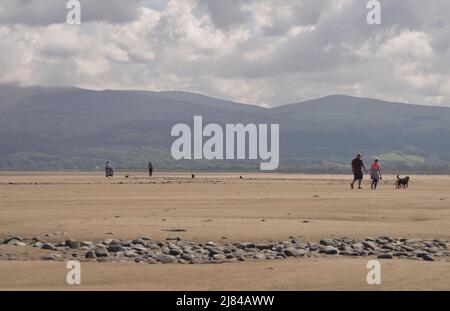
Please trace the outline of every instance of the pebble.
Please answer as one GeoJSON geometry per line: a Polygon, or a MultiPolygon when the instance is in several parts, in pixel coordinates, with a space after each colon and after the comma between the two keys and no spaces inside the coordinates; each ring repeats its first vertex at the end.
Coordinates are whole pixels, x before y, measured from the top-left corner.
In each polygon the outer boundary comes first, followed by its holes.
{"type": "Polygon", "coordinates": [[[4,239],[3,244],[12,245],[14,245],[9,243],[13,241],[16,242],[23,242],[23,238],[19,236],[11,236],[8,238],[4,239]]]}
{"type": "Polygon", "coordinates": [[[288,257],[295,257],[299,256],[299,255],[298,251],[294,248],[290,247],[292,248],[287,248],[283,250],[283,254],[288,257]]]}
{"type": "Polygon", "coordinates": [[[225,255],[221,254],[216,254],[212,256],[213,259],[217,261],[225,261],[227,259],[225,255]]]}
{"type": "Polygon", "coordinates": [[[326,247],[322,247],[319,251],[319,253],[330,254],[328,255],[333,255],[338,253],[338,251],[335,247],[331,246],[324,246],[326,247]]]}
{"type": "Polygon", "coordinates": [[[162,255],[158,257],[158,259],[161,263],[165,264],[172,263],[176,261],[176,258],[172,256],[168,255],[162,255]]]}
{"type": "Polygon", "coordinates": [[[434,257],[430,254],[427,254],[423,256],[422,259],[426,261],[434,261],[434,257]]]}
{"type": "Polygon", "coordinates": [[[256,248],[260,250],[264,250],[271,249],[273,248],[273,244],[259,244],[255,246],[257,247],[256,248]]]}
{"type": "Polygon", "coordinates": [[[390,254],[388,253],[385,253],[378,255],[377,258],[382,259],[391,259],[394,257],[390,254]]]}
{"type": "Polygon", "coordinates": [[[322,245],[327,246],[332,246],[334,243],[335,242],[331,239],[321,239],[319,243],[322,245]]]}
{"type": "Polygon", "coordinates": [[[22,246],[20,247],[26,246],[26,244],[20,240],[15,238],[11,238],[13,239],[9,239],[5,244],[11,246],[22,246]]]}
{"type": "Polygon", "coordinates": [[[100,247],[95,250],[95,255],[98,257],[108,257],[109,255],[108,251],[107,249],[103,247],[100,247]]]}
{"type": "Polygon", "coordinates": [[[92,247],[94,244],[93,242],[89,241],[81,241],[80,244],[82,246],[88,247],[92,247]]]}
{"type": "Polygon", "coordinates": [[[261,253],[255,253],[253,258],[259,260],[263,260],[268,259],[265,257],[267,256],[261,253]]]}
{"type": "Polygon", "coordinates": [[[55,250],[56,248],[53,244],[49,243],[44,243],[41,247],[42,249],[51,250],[55,250]]]}
{"type": "Polygon", "coordinates": [[[121,245],[117,244],[110,244],[111,245],[108,245],[107,249],[109,252],[118,253],[116,252],[120,252],[124,249],[123,248],[121,245]]]}
{"type": "Polygon", "coordinates": [[[377,245],[374,241],[366,239],[367,240],[362,242],[362,243],[366,249],[376,250],[377,249],[377,245]]]}
{"type": "Polygon", "coordinates": [[[75,240],[70,239],[65,242],[65,245],[71,248],[72,249],[76,249],[80,247],[80,242],[79,242],[75,240]]]}
{"type": "MultiPolygon", "coordinates": [[[[375,239],[370,237],[360,240],[348,238],[329,238],[321,239],[319,243],[311,242],[301,242],[294,237],[281,241],[231,243],[226,241],[219,242],[197,243],[188,241],[178,237],[170,240],[149,242],[150,238],[139,238],[132,240],[107,239],[102,242],[82,241],[68,239],[59,243],[51,243],[37,238],[27,242],[17,236],[10,236],[0,242],[7,244],[24,247],[28,246],[54,251],[40,258],[47,260],[52,260],[77,258],[96,259],[100,262],[108,262],[112,261],[127,262],[132,261],[146,263],[175,263],[186,264],[236,262],[248,259],[259,260],[271,260],[305,256],[314,257],[331,255],[350,256],[371,256],[383,259],[397,258],[433,261],[439,258],[449,261],[450,253],[448,241],[443,239],[425,240],[418,238],[394,238],[387,236],[382,236],[375,239]]],[[[11,260],[29,259],[24,252],[11,260]]]]}
{"type": "Polygon", "coordinates": [[[95,252],[91,250],[90,250],[86,252],[85,257],[85,258],[90,259],[96,259],[97,257],[95,252]]]}

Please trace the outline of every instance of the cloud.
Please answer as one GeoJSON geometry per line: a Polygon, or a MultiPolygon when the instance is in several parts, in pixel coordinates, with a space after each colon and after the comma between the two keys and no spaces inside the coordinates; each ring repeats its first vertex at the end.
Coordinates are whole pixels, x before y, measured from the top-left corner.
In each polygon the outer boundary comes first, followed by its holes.
{"type": "MultiPolygon", "coordinates": [[[[0,0],[0,24],[11,24],[40,25],[48,25],[58,23],[65,23],[68,10],[66,8],[67,0],[0,0]]],[[[87,22],[104,21],[118,23],[126,22],[137,18],[137,10],[140,0],[110,0],[106,1],[102,0],[79,0],[81,4],[83,22],[87,22]]]]}
{"type": "Polygon", "coordinates": [[[159,1],[108,1],[108,6],[103,8],[105,1],[82,1],[82,26],[57,23],[60,14],[54,1],[47,0],[45,9],[23,10],[37,5],[37,1],[16,1],[0,0],[0,50],[0,83],[38,84],[43,85],[70,85],[99,89],[106,88],[168,90],[186,90],[248,103],[272,106],[338,93],[423,104],[450,105],[450,19],[446,12],[450,12],[450,3],[445,1],[393,0],[382,2],[382,24],[373,26],[366,23],[367,10],[364,1],[356,0],[241,0],[219,1],[209,0],[159,1]]]}

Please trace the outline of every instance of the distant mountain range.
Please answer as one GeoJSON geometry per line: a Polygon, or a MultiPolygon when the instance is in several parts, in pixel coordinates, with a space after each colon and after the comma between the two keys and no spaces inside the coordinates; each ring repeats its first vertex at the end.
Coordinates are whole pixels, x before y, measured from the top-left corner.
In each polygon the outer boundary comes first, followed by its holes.
{"type": "Polygon", "coordinates": [[[115,91],[111,90],[97,91],[74,88],[19,87],[0,84],[0,170],[94,170],[103,167],[105,160],[111,160],[116,168],[131,169],[145,169],[147,162],[152,160],[157,170],[213,170],[242,171],[259,169],[259,161],[175,161],[170,154],[170,147],[175,138],[170,136],[172,126],[178,122],[192,124],[194,115],[202,115],[205,123],[280,123],[280,171],[327,172],[348,172],[351,159],[359,152],[364,154],[367,162],[375,156],[379,157],[386,168],[396,171],[408,171],[415,170],[448,172],[450,168],[450,108],[424,106],[387,102],[379,100],[336,95],[269,109],[251,105],[246,105],[185,92],[115,91]]]}

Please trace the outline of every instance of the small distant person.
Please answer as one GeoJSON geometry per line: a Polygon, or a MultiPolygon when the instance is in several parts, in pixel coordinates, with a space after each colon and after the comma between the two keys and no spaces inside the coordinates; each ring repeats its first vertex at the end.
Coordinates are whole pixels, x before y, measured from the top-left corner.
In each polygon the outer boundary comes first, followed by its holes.
{"type": "Polygon", "coordinates": [[[106,177],[113,177],[113,171],[112,166],[110,162],[111,161],[107,161],[105,167],[105,168],[106,177]]]}
{"type": "Polygon", "coordinates": [[[354,185],[357,180],[358,182],[358,189],[362,189],[361,184],[363,179],[363,175],[362,168],[367,174],[367,170],[362,160],[362,156],[361,154],[357,154],[356,158],[352,160],[351,164],[352,166],[352,170],[354,175],[354,179],[352,183],[351,184],[351,189],[354,189],[354,185]]]}
{"type": "Polygon", "coordinates": [[[375,159],[373,164],[371,165],[370,172],[371,177],[372,181],[371,188],[376,191],[379,180],[382,180],[381,169],[379,162],[379,159],[375,159]]]}
{"type": "Polygon", "coordinates": [[[148,166],[149,177],[152,177],[153,173],[153,166],[151,161],[150,163],[149,161],[148,166]]]}

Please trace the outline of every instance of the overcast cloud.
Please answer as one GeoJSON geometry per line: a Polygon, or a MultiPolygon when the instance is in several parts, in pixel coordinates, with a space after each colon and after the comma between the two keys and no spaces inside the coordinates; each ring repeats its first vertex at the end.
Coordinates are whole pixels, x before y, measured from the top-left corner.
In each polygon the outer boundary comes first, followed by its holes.
{"type": "Polygon", "coordinates": [[[66,13],[66,0],[0,0],[0,83],[17,83],[22,85],[71,86],[99,89],[184,90],[247,103],[274,106],[338,93],[343,94],[422,104],[450,106],[450,0],[382,0],[382,24],[370,26],[366,22],[366,0],[182,0],[160,1],[82,0],[82,25],[65,24],[66,13]]]}

